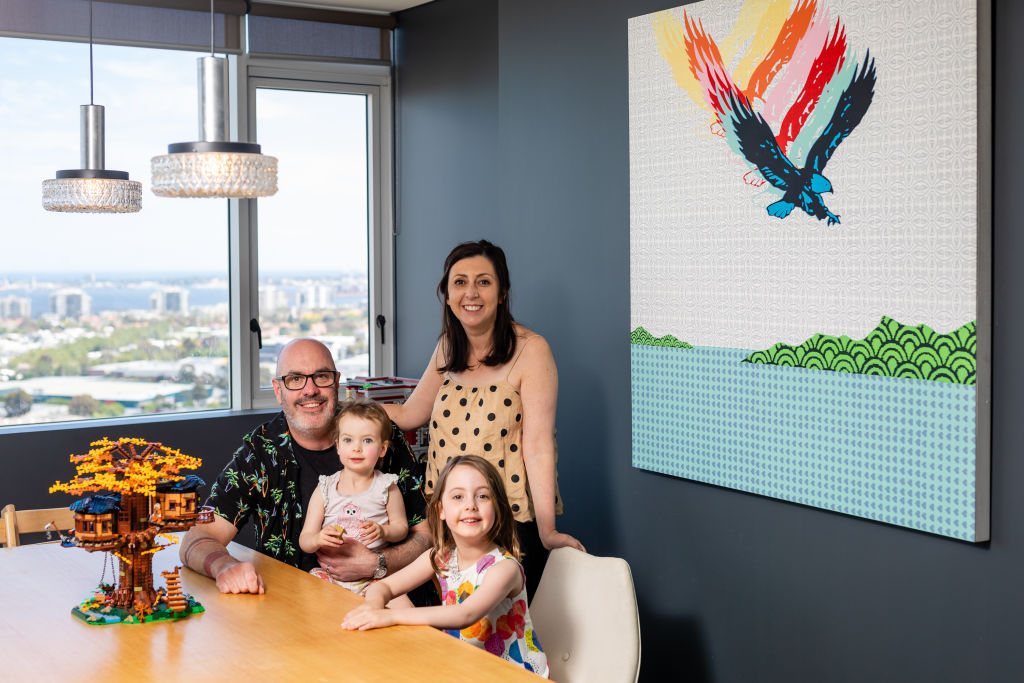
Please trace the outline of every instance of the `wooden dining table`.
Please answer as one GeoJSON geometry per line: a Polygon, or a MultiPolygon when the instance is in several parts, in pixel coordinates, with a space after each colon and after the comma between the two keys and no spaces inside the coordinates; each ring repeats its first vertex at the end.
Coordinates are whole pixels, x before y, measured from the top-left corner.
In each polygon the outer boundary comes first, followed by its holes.
{"type": "MultiPolygon", "coordinates": [[[[105,572],[106,554],[51,543],[0,549],[0,679],[7,681],[215,681],[418,681],[538,681],[534,674],[428,626],[399,626],[360,632],[340,628],[345,613],[362,603],[362,598],[300,570],[233,542],[228,549],[239,560],[252,562],[265,581],[265,594],[220,594],[214,581],[182,567],[181,588],[200,602],[206,611],[180,620],[132,624],[91,625],[72,617],[71,610],[91,595],[105,572]]],[[[176,545],[154,554],[154,585],[165,585],[160,573],[180,564],[176,545]]],[[[112,571],[107,565],[104,580],[111,582],[112,571]]]]}

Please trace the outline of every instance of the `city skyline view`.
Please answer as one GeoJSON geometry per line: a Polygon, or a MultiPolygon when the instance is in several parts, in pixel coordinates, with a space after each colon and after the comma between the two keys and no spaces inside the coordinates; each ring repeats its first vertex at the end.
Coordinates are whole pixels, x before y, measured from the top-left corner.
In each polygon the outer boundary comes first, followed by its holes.
{"type": "MultiPolygon", "coordinates": [[[[150,190],[150,159],[166,152],[168,144],[198,139],[196,52],[96,44],[93,48],[94,103],[105,107],[105,169],[125,171],[143,185],[142,211],[132,214],[53,213],[41,209],[41,183],[59,170],[80,168],[80,105],[90,103],[89,44],[0,37],[0,61],[8,67],[0,76],[0,189],[5,211],[0,267],[0,426],[230,407],[230,391],[229,230],[231,201],[158,197],[150,190]]],[[[263,347],[259,358],[260,386],[269,386],[276,348],[291,336],[312,335],[325,340],[346,377],[369,372],[367,153],[367,97],[358,93],[312,91],[255,87],[253,127],[248,138],[279,159],[279,191],[258,201],[258,232],[253,224],[263,347]],[[318,123],[296,126],[298,119],[318,123]]]]}
{"type": "MultiPolygon", "coordinates": [[[[36,281],[33,289],[18,289],[8,275],[0,283],[0,426],[88,418],[230,407],[229,323],[227,282],[220,278],[147,275],[145,279],[124,277],[113,281],[91,276],[77,282],[36,281]]],[[[315,335],[329,346],[344,377],[368,374],[368,334],[366,273],[351,273],[336,278],[288,277],[261,279],[259,304],[264,343],[260,358],[260,384],[268,386],[277,352],[286,341],[298,335],[315,335]]]]}

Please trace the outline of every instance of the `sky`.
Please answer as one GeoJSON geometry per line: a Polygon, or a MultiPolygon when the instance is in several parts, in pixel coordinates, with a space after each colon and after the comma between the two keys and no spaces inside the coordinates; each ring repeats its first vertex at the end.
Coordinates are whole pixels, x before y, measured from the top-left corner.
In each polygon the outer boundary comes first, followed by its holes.
{"type": "MultiPolygon", "coordinates": [[[[142,210],[135,214],[81,214],[46,212],[41,206],[41,182],[59,170],[80,168],[79,106],[89,103],[89,44],[0,37],[0,201],[5,209],[0,220],[0,275],[27,272],[228,271],[228,200],[159,198],[150,191],[150,158],[167,152],[167,144],[198,140],[196,52],[94,45],[94,103],[105,106],[105,168],[127,172],[143,185],[142,210]]],[[[257,94],[258,138],[264,153],[279,158],[279,193],[259,201],[261,270],[366,270],[365,99],[358,95],[260,89],[257,94]]]]}

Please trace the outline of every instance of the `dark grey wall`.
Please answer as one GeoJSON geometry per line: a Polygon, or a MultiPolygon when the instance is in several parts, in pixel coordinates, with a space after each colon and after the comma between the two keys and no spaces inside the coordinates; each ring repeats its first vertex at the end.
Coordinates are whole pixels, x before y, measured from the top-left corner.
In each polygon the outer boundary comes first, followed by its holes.
{"type": "Polygon", "coordinates": [[[493,2],[463,3],[457,21],[450,22],[430,11],[404,14],[397,44],[398,58],[404,65],[396,71],[395,135],[399,149],[396,158],[396,187],[410,182],[409,188],[397,192],[396,325],[398,373],[419,378],[431,354],[439,332],[440,310],[434,290],[440,277],[440,266],[451,247],[463,240],[487,238],[499,241],[498,133],[497,10],[493,2]],[[412,62],[405,66],[405,54],[414,54],[412,62]]]}
{"type": "MultiPolygon", "coordinates": [[[[241,442],[241,435],[273,413],[253,412],[226,415],[213,413],[197,417],[175,416],[157,417],[142,423],[125,420],[91,422],[85,427],[58,425],[38,427],[16,433],[0,432],[0,505],[12,503],[18,508],[44,508],[68,505],[77,497],[61,493],[49,494],[48,489],[56,480],[67,481],[75,476],[75,467],[69,460],[69,455],[87,453],[91,442],[104,438],[133,437],[162,442],[185,453],[203,459],[202,467],[195,472],[206,482],[204,493],[241,442]]],[[[245,530],[237,539],[247,544],[250,540],[250,530],[245,530]]]]}
{"type": "Polygon", "coordinates": [[[1016,379],[1024,376],[1024,360],[1012,340],[1023,336],[1024,269],[1014,267],[1024,254],[1014,196],[1024,174],[1015,157],[1024,150],[1019,122],[1024,76],[1024,46],[1015,36],[1024,26],[1024,6],[1009,0],[995,0],[995,247],[992,542],[973,545],[630,468],[628,198],[627,18],[681,4],[670,0],[437,0],[399,15],[397,86],[397,173],[400,231],[397,244],[399,373],[419,376],[436,339],[440,308],[433,294],[443,257],[455,242],[487,236],[507,249],[513,278],[513,309],[518,319],[548,337],[560,369],[559,433],[560,472],[567,513],[559,525],[580,537],[592,553],[624,556],[634,569],[643,626],[643,679],[713,681],[1015,681],[1024,669],[1024,580],[1024,495],[1024,465],[1018,454],[1024,431],[1016,412],[1024,397],[1016,379]]]}

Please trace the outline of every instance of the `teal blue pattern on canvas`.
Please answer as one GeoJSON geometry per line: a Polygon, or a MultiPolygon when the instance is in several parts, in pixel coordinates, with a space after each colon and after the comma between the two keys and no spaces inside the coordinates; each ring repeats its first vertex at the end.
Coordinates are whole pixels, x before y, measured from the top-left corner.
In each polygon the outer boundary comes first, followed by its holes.
{"type": "Polygon", "coordinates": [[[633,433],[632,463],[636,467],[970,541],[974,541],[975,495],[975,386],[742,363],[749,350],[703,347],[685,350],[631,344],[633,433]]]}

